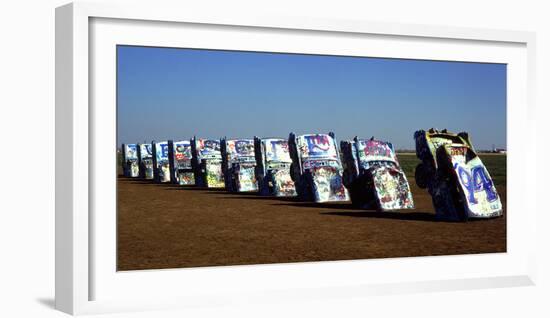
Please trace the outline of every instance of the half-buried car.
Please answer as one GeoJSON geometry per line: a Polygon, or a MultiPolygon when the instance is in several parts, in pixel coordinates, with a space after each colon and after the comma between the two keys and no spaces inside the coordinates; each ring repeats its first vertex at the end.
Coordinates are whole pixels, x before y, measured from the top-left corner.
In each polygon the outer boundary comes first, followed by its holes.
{"type": "Polygon", "coordinates": [[[169,152],[168,142],[166,141],[157,142],[153,141],[152,143],[153,151],[153,162],[154,178],[155,182],[160,183],[166,183],[171,181],[170,175],[169,152]]]}
{"type": "Polygon", "coordinates": [[[140,177],[146,179],[150,180],[154,178],[152,148],[152,144],[147,143],[145,144],[138,144],[137,150],[138,148],[139,168],[139,173],[140,177]]]}
{"type": "Polygon", "coordinates": [[[192,165],[192,157],[191,142],[188,140],[176,141],[168,140],[169,148],[170,170],[172,183],[183,185],[194,185],[195,183],[194,173],[192,165]]]}
{"type": "Polygon", "coordinates": [[[219,140],[211,139],[198,139],[194,136],[191,140],[192,154],[192,162],[195,178],[195,184],[200,187],[217,188],[221,188],[225,187],[222,169],[222,162],[220,142],[219,140]]]}
{"type": "Polygon", "coordinates": [[[360,208],[371,209],[382,211],[404,209],[413,209],[414,205],[411,191],[405,174],[400,166],[392,144],[387,142],[372,139],[359,139],[356,137],[351,141],[341,141],[341,150],[343,155],[344,171],[344,183],[349,191],[353,205],[360,208]]]}
{"type": "Polygon", "coordinates": [[[299,198],[304,201],[324,202],[337,201],[345,201],[349,200],[348,192],[343,183],[342,177],[343,169],[340,158],[339,151],[336,145],[334,134],[332,132],[328,134],[312,134],[296,135],[290,132],[289,139],[289,150],[292,161],[291,173],[299,198]]]}
{"type": "Polygon", "coordinates": [[[137,144],[122,144],[122,160],[123,176],[130,177],[134,178],[139,176],[139,168],[138,161],[137,144]]]}
{"type": "Polygon", "coordinates": [[[489,172],[475,151],[468,134],[464,132],[456,134],[446,130],[439,131],[433,128],[427,131],[419,130],[414,135],[417,156],[422,162],[416,167],[415,178],[417,185],[421,188],[427,188],[431,196],[437,217],[444,220],[459,221],[465,221],[469,218],[488,218],[501,216],[503,212],[502,204],[489,172]]]}
{"type": "Polygon", "coordinates": [[[290,157],[289,149],[287,140],[280,138],[263,138],[255,137],[254,141],[256,160],[256,176],[258,183],[259,193],[262,195],[283,197],[296,196],[295,186],[290,174],[290,168],[292,161],[290,157]]]}
{"type": "Polygon", "coordinates": [[[229,139],[223,138],[221,141],[222,163],[222,167],[225,180],[226,189],[231,192],[242,192],[257,191],[258,189],[255,173],[256,160],[254,150],[254,140],[250,139],[229,139]]]}

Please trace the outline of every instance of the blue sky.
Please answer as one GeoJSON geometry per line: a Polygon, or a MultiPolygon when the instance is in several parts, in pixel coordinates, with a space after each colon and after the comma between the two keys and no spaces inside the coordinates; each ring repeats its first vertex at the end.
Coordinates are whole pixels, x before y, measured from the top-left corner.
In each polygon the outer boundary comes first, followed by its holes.
{"type": "Polygon", "coordinates": [[[171,139],[187,139],[193,136],[217,138],[221,136],[251,138],[255,135],[287,138],[289,132],[310,133],[334,131],[338,140],[349,139],[356,135],[365,138],[371,137],[392,142],[399,149],[414,149],[413,133],[419,129],[435,128],[469,132],[476,149],[487,149],[506,146],[506,64],[491,64],[311,55],[118,46],[117,78],[118,128],[118,144],[171,139]]]}

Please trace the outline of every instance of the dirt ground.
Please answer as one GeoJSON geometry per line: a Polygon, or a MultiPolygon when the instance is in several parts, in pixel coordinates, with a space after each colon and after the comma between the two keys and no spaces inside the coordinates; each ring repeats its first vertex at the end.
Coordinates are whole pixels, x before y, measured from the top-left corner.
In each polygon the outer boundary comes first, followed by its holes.
{"type": "MultiPolygon", "coordinates": [[[[337,203],[316,204],[299,202],[293,199],[262,197],[252,194],[233,194],[220,190],[212,190],[164,184],[154,184],[148,181],[118,177],[118,270],[156,269],[167,268],[339,260],[480,253],[506,252],[506,216],[488,220],[477,220],[461,223],[435,222],[431,199],[427,191],[417,188],[413,180],[409,179],[416,207],[414,211],[380,212],[353,209],[349,203],[337,203]]],[[[506,185],[496,185],[504,206],[506,202],[506,185]]]]}

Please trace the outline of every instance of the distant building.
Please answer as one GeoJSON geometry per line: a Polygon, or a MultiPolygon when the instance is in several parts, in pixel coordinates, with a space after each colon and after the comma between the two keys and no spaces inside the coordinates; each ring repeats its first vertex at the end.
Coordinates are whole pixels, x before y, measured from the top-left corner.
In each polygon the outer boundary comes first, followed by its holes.
{"type": "Polygon", "coordinates": [[[506,149],[500,148],[496,148],[493,144],[493,148],[492,153],[498,153],[505,154],[507,153],[506,149]]]}

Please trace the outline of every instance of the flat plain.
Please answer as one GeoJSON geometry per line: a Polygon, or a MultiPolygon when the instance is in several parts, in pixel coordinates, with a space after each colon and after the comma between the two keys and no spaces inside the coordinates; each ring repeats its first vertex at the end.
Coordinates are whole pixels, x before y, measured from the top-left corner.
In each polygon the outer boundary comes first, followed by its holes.
{"type": "Polygon", "coordinates": [[[168,184],[155,184],[146,180],[117,177],[117,270],[130,270],[212,266],[344,260],[378,258],[466,254],[506,252],[506,155],[494,154],[480,154],[481,158],[492,176],[504,207],[504,217],[456,223],[436,221],[430,195],[427,191],[417,187],[414,181],[414,168],[419,161],[414,154],[398,154],[400,163],[408,178],[416,208],[405,211],[383,212],[355,209],[348,202],[318,204],[299,201],[293,198],[262,197],[254,193],[229,193],[225,191],[168,184]]]}

